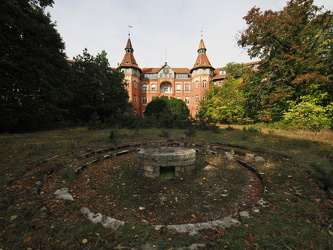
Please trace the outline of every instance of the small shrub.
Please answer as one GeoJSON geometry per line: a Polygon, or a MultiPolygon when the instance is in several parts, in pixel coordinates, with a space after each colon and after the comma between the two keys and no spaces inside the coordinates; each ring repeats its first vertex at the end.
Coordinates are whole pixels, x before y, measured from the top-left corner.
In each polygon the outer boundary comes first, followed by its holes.
{"type": "Polygon", "coordinates": [[[110,131],[109,140],[114,143],[116,144],[116,142],[117,144],[120,138],[120,135],[117,129],[114,129],[110,131]]]}
{"type": "Polygon", "coordinates": [[[75,169],[69,168],[67,168],[60,172],[60,174],[64,180],[72,182],[70,181],[73,181],[77,179],[77,173],[73,170],[75,169]]]}
{"type": "Polygon", "coordinates": [[[193,138],[196,134],[196,130],[194,126],[190,126],[188,130],[183,133],[188,137],[192,137],[193,135],[193,138]]]}
{"type": "Polygon", "coordinates": [[[261,133],[261,129],[254,126],[251,126],[247,128],[247,131],[253,133],[261,133]]]}
{"type": "Polygon", "coordinates": [[[166,138],[170,137],[168,130],[164,129],[162,129],[161,134],[160,132],[159,137],[165,137],[166,138]]]}
{"type": "Polygon", "coordinates": [[[228,131],[233,131],[234,129],[232,126],[228,125],[229,126],[224,129],[228,131]]]}
{"type": "Polygon", "coordinates": [[[102,128],[102,123],[100,119],[100,118],[96,112],[94,112],[91,116],[88,125],[89,130],[97,130],[102,128]]]}
{"type": "Polygon", "coordinates": [[[210,129],[213,133],[219,133],[220,131],[219,127],[216,125],[212,125],[211,124],[210,129]]]}

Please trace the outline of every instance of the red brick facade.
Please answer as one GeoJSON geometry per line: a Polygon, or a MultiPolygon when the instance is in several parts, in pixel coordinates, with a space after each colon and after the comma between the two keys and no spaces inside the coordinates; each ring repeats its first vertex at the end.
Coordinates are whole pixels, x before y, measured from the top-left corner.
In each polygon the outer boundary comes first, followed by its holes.
{"type": "MultiPolygon", "coordinates": [[[[147,105],[154,97],[163,96],[178,98],[183,100],[188,106],[191,116],[195,117],[201,101],[204,97],[205,92],[209,89],[210,83],[214,82],[217,83],[221,81],[225,78],[225,73],[222,68],[214,69],[210,63],[206,53],[206,48],[203,40],[200,41],[198,51],[198,56],[192,69],[186,68],[171,68],[167,63],[159,68],[140,68],[136,62],[133,54],[134,50],[132,46],[130,38],[129,38],[125,49],[126,53],[119,67],[125,74],[125,85],[134,108],[140,117],[144,116],[144,112],[147,105]]],[[[248,64],[247,65],[252,67],[257,64],[257,62],[248,64]]]]}

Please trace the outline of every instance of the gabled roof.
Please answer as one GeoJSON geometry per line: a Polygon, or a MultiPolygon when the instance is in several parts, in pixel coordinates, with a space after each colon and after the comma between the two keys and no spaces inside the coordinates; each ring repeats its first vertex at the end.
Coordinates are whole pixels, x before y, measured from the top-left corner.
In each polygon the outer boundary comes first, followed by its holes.
{"type": "MultiPolygon", "coordinates": [[[[142,71],[144,73],[157,73],[162,69],[160,68],[143,68],[142,71]]],[[[188,68],[169,68],[171,69],[176,73],[190,73],[190,69],[188,68]]]]}

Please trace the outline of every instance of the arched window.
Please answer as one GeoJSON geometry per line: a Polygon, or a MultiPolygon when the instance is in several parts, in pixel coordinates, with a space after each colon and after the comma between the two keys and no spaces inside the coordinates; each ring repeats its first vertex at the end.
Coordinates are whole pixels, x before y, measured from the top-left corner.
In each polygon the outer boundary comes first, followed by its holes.
{"type": "Polygon", "coordinates": [[[145,104],[147,104],[147,97],[143,97],[142,99],[142,103],[145,104]]]}
{"type": "Polygon", "coordinates": [[[185,97],[185,103],[188,104],[189,104],[190,100],[190,98],[189,97],[185,97]]]}
{"type": "Polygon", "coordinates": [[[135,80],[133,83],[133,87],[136,88],[137,88],[137,82],[135,80]]]}
{"type": "Polygon", "coordinates": [[[157,89],[156,88],[156,84],[151,84],[151,91],[156,91],[157,89]]]}
{"type": "Polygon", "coordinates": [[[142,91],[145,92],[147,91],[147,84],[143,84],[142,87],[142,91]]]}
{"type": "Polygon", "coordinates": [[[189,84],[185,84],[185,91],[190,91],[190,85],[189,84]]]}
{"type": "Polygon", "coordinates": [[[195,88],[199,88],[199,82],[197,80],[195,83],[195,88]]]}
{"type": "Polygon", "coordinates": [[[160,86],[160,93],[170,93],[171,95],[172,91],[172,87],[171,83],[167,82],[162,82],[160,86]]]}
{"type": "Polygon", "coordinates": [[[203,88],[206,88],[207,86],[207,81],[205,79],[203,82],[203,88]]]}
{"type": "Polygon", "coordinates": [[[196,102],[199,102],[199,97],[200,96],[196,95],[196,102]]]}
{"type": "Polygon", "coordinates": [[[181,91],[181,84],[177,84],[176,87],[176,91],[181,91]]]}

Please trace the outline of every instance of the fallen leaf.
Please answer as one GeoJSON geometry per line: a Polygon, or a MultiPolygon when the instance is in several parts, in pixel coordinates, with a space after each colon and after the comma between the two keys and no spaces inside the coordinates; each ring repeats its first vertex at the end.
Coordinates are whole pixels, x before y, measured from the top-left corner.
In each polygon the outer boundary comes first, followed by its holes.
{"type": "Polygon", "coordinates": [[[23,243],[27,243],[31,241],[31,237],[29,236],[28,236],[24,239],[23,243]]]}
{"type": "Polygon", "coordinates": [[[84,244],[85,244],[89,241],[87,239],[83,239],[82,242],[84,244]]]}
{"type": "Polygon", "coordinates": [[[10,217],[10,221],[12,221],[16,219],[17,217],[17,215],[13,215],[10,217]]]}

